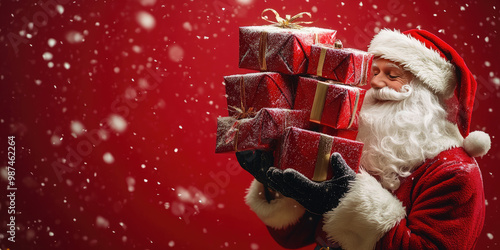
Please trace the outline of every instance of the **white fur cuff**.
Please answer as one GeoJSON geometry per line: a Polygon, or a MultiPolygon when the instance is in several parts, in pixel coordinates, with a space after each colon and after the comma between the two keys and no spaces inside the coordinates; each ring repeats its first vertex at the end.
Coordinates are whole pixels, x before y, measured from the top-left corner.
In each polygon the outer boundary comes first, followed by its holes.
{"type": "Polygon", "coordinates": [[[339,243],[345,250],[356,249],[373,249],[380,238],[406,216],[405,209],[400,201],[388,191],[382,187],[376,179],[364,171],[361,171],[350,185],[350,190],[340,201],[339,206],[331,211],[327,212],[324,216],[325,224],[322,229],[327,233],[329,239],[339,243]]]}
{"type": "Polygon", "coordinates": [[[264,187],[261,183],[254,179],[249,188],[245,200],[246,204],[250,207],[265,224],[276,229],[280,229],[296,223],[305,214],[305,208],[296,201],[290,198],[281,195],[268,203],[264,195],[264,187]]]}

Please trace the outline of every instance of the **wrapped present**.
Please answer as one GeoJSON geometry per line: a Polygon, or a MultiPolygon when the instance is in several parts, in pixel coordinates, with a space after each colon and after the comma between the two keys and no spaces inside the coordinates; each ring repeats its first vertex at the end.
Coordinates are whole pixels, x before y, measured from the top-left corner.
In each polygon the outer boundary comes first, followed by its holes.
{"type": "Polygon", "coordinates": [[[311,51],[307,73],[311,75],[315,75],[338,81],[345,84],[356,86],[365,85],[371,76],[371,66],[373,58],[372,54],[360,50],[345,48],[336,48],[332,45],[327,44],[323,45],[319,44],[311,46],[311,51]]]}
{"type": "Polygon", "coordinates": [[[341,155],[349,167],[350,167],[357,173],[359,169],[359,164],[363,146],[363,143],[356,141],[332,136],[298,128],[290,127],[285,132],[281,146],[278,164],[278,168],[282,169],[293,168],[312,180],[317,181],[322,181],[330,179],[334,176],[332,169],[329,165],[329,159],[332,153],[337,152],[341,155]]]}
{"type": "Polygon", "coordinates": [[[322,81],[316,78],[299,77],[294,105],[294,109],[308,110],[312,112],[309,120],[338,129],[345,129],[356,130],[358,127],[358,116],[365,96],[366,90],[353,86],[343,85],[338,82],[328,81],[322,81]]]}
{"type": "MultiPolygon", "coordinates": [[[[285,19],[281,18],[273,9],[272,11],[276,13],[277,25],[259,26],[252,26],[240,27],[239,32],[239,67],[244,68],[263,71],[273,71],[288,74],[297,74],[306,73],[307,69],[308,60],[311,50],[311,45],[318,43],[330,44],[334,44],[337,31],[313,27],[302,27],[298,25],[294,25],[294,20],[300,17],[301,13],[293,17],[285,19]]],[[[263,13],[267,11],[272,9],[266,9],[263,13]]]]}
{"type": "Polygon", "coordinates": [[[265,107],[274,108],[292,109],[294,100],[295,91],[297,83],[297,77],[270,72],[264,72],[260,73],[255,73],[226,76],[224,78],[227,97],[227,101],[229,116],[233,116],[238,115],[247,111],[254,111],[256,112],[265,107]]]}
{"type": "Polygon", "coordinates": [[[309,111],[269,108],[263,108],[252,118],[248,118],[238,119],[234,117],[222,117],[217,119],[217,132],[216,153],[240,151],[257,149],[264,150],[271,150],[275,148],[276,144],[276,140],[280,138],[284,133],[286,128],[290,126],[305,128],[309,126],[309,111]]]}

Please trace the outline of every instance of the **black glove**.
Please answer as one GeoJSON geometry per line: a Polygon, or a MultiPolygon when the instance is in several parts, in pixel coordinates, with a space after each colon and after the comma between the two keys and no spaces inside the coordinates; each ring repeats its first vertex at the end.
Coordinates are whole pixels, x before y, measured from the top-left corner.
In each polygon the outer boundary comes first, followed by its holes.
{"type": "Polygon", "coordinates": [[[250,150],[246,151],[236,152],[236,156],[238,161],[242,168],[248,172],[253,175],[256,180],[263,184],[264,188],[264,195],[268,203],[273,199],[273,192],[268,189],[269,185],[269,180],[266,174],[270,167],[274,165],[273,151],[265,151],[257,150],[255,151],[250,150]]]}
{"type": "Polygon", "coordinates": [[[356,176],[355,172],[347,165],[342,157],[339,153],[333,153],[330,159],[330,164],[333,169],[334,178],[321,182],[316,182],[309,179],[294,169],[281,170],[273,167],[268,170],[267,175],[270,181],[269,186],[283,195],[294,199],[312,213],[322,214],[338,207],[339,201],[349,189],[349,182],[354,180],[356,176]]]}
{"type": "Polygon", "coordinates": [[[246,151],[236,152],[236,156],[238,161],[242,168],[254,176],[255,179],[261,183],[267,185],[268,179],[266,173],[270,167],[274,165],[273,151],[267,151],[257,150],[253,151],[251,150],[246,151]]]}

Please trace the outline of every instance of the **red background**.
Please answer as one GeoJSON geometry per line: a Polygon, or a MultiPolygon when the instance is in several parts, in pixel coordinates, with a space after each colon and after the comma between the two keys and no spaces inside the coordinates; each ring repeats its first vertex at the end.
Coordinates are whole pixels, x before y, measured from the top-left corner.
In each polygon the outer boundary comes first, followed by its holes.
{"type": "MultiPolygon", "coordinates": [[[[273,8],[284,14],[293,14],[304,11],[312,11],[314,26],[335,29],[345,46],[366,50],[369,40],[382,27],[404,30],[419,27],[438,34],[461,54],[479,81],[472,129],[490,132],[493,143],[489,154],[477,160],[482,168],[487,202],[486,221],[477,249],[497,248],[500,241],[498,187],[498,144],[496,140],[500,127],[496,118],[499,113],[499,48],[500,5],[483,1],[461,2],[442,0],[411,3],[398,0],[370,1],[286,1],[238,0],[194,1],[129,0],[125,1],[76,1],[58,0],[61,13],[53,13],[34,1],[4,1],[0,2],[1,40],[0,92],[1,170],[0,245],[2,249],[182,249],[279,249],[257,217],[244,204],[243,197],[252,177],[238,168],[233,154],[214,154],[216,118],[227,115],[222,76],[251,71],[238,68],[238,27],[246,25],[266,25],[259,15],[264,8],[273,8]],[[7,200],[6,193],[7,135],[16,135],[16,242],[7,241],[7,200]],[[118,133],[106,123],[111,115],[117,115],[126,122],[126,129],[118,133]],[[153,18],[156,24],[152,28],[137,21],[138,12],[153,18]],[[95,140],[91,149],[89,136],[99,131],[107,135],[107,140],[95,140]],[[66,37],[70,34],[82,35],[76,43],[66,37]],[[65,170],[59,180],[53,165],[65,170]],[[103,156],[113,155],[114,161],[105,161],[103,156]],[[83,126],[86,132],[80,130],[71,124],[83,126]]],[[[39,3],[53,2],[57,0],[43,0],[39,3]]]]}

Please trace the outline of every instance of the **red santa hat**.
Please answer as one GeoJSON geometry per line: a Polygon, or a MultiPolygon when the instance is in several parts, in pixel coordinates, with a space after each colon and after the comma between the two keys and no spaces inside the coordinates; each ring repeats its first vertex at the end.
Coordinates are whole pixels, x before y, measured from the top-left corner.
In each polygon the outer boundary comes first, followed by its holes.
{"type": "Polygon", "coordinates": [[[396,30],[383,29],[374,37],[369,46],[368,51],[376,56],[399,63],[407,70],[414,74],[419,79],[438,96],[445,100],[455,96],[458,101],[458,115],[456,121],[459,131],[465,139],[463,145],[466,151],[473,157],[482,156],[486,154],[490,148],[491,144],[489,135],[481,131],[477,131],[469,133],[470,124],[474,100],[477,84],[472,74],[466,65],[463,59],[452,47],[430,32],[423,30],[410,30],[402,33],[396,30]]]}

